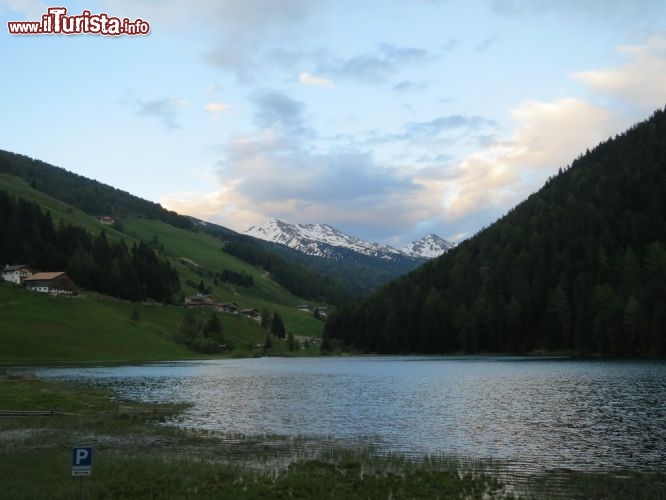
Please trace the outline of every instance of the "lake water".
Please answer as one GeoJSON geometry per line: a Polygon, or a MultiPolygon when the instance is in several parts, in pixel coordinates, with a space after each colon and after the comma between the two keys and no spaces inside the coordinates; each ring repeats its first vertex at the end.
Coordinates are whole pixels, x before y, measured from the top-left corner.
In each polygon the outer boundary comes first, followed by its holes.
{"type": "Polygon", "coordinates": [[[235,433],[321,436],[370,443],[382,450],[411,454],[435,453],[472,458],[491,458],[537,470],[569,468],[591,470],[620,467],[651,468],[666,464],[666,362],[580,361],[515,358],[399,357],[300,358],[272,358],[162,363],[138,366],[93,368],[59,368],[38,370],[39,377],[80,382],[112,387],[121,398],[150,402],[191,402],[194,406],[171,421],[176,425],[235,433]]]}

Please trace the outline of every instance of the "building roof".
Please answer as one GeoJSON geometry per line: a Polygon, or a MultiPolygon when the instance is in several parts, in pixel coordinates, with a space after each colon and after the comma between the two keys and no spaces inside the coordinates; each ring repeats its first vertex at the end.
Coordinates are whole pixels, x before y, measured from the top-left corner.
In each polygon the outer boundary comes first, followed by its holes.
{"type": "Polygon", "coordinates": [[[27,265],[15,265],[9,266],[11,265],[6,265],[5,267],[0,269],[0,272],[11,272],[21,270],[27,268],[27,265]]]}
{"type": "Polygon", "coordinates": [[[25,279],[24,281],[50,281],[59,277],[65,275],[65,272],[44,272],[40,273],[37,273],[25,279]]]}

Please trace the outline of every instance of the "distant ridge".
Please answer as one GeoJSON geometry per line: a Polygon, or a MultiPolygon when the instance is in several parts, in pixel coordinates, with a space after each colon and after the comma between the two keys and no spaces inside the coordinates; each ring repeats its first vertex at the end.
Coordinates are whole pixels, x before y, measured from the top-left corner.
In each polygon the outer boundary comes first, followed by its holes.
{"type": "Polygon", "coordinates": [[[401,260],[406,258],[420,260],[434,258],[449,250],[453,245],[436,235],[430,234],[417,241],[411,243],[401,251],[388,245],[365,241],[347,234],[327,224],[291,224],[275,218],[266,220],[263,224],[250,227],[244,234],[267,241],[284,245],[308,255],[336,259],[340,258],[338,249],[343,249],[376,258],[387,260],[401,260]]]}

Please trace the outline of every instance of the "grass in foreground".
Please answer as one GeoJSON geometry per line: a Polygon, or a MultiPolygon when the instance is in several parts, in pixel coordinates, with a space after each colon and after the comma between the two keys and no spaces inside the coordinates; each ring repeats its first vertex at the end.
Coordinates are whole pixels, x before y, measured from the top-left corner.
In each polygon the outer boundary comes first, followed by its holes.
{"type": "Polygon", "coordinates": [[[283,498],[399,499],[404,498],[512,498],[511,491],[527,498],[664,498],[665,475],[630,473],[624,477],[613,475],[576,474],[538,477],[526,488],[511,490],[497,479],[497,465],[484,462],[465,462],[445,457],[433,457],[416,460],[398,456],[380,456],[367,447],[350,448],[322,439],[257,436],[232,436],[215,433],[197,432],[157,425],[159,419],[182,408],[161,407],[163,417],[155,416],[154,408],[136,404],[112,402],[110,391],[38,381],[19,381],[0,378],[0,409],[53,410],[66,413],[50,417],[0,418],[0,498],[76,498],[82,485],[83,498],[232,498],[236,499],[283,498]],[[92,478],[71,478],[71,447],[75,445],[94,445],[92,478]]]}

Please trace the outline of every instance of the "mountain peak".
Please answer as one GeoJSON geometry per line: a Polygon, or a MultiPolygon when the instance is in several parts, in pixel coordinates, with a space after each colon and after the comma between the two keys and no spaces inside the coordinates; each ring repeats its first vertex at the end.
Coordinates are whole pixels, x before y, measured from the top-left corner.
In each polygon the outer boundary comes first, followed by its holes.
{"type": "Polygon", "coordinates": [[[451,249],[455,245],[433,233],[431,233],[409,244],[402,249],[404,253],[413,257],[434,258],[439,256],[451,249]]]}
{"type": "Polygon", "coordinates": [[[262,225],[250,227],[244,234],[275,243],[279,243],[307,254],[325,257],[332,257],[332,247],[342,248],[363,254],[384,259],[390,259],[403,254],[399,251],[389,246],[376,243],[367,242],[355,237],[346,234],[328,224],[323,223],[309,224],[290,224],[274,218],[265,221],[262,225]]]}
{"type": "Polygon", "coordinates": [[[453,244],[434,234],[430,234],[408,245],[401,251],[388,245],[372,242],[368,242],[346,234],[326,223],[303,224],[291,224],[276,218],[267,218],[262,225],[250,227],[244,234],[267,241],[281,244],[309,255],[332,258],[338,253],[334,249],[343,249],[378,258],[388,260],[399,258],[426,259],[437,257],[451,248],[453,244]]]}

